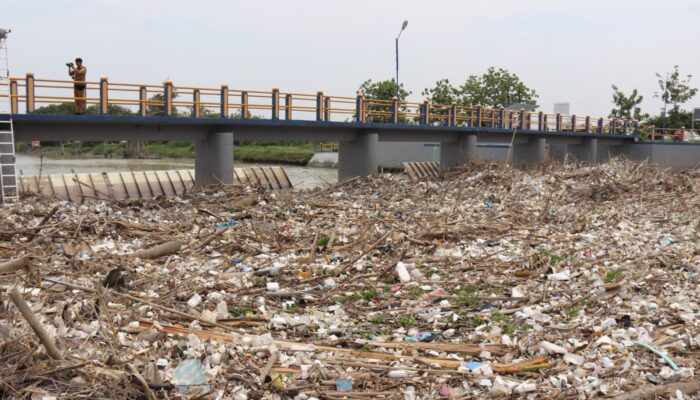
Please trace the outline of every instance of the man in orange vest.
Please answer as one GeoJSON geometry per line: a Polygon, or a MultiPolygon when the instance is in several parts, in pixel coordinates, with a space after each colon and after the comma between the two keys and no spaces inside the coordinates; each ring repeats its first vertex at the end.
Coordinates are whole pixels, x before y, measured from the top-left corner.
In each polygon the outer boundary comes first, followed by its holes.
{"type": "Polygon", "coordinates": [[[75,65],[72,63],[65,64],[68,66],[68,72],[74,81],[75,115],[84,115],[86,112],[86,71],[87,71],[85,66],[83,66],[81,58],[75,58],[75,65]]]}

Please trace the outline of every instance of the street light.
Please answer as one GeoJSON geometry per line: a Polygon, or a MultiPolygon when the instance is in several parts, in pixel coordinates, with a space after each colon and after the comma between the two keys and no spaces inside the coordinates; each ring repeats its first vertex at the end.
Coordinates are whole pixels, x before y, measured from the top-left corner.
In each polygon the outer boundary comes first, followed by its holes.
{"type": "Polygon", "coordinates": [[[399,72],[399,50],[398,43],[401,33],[406,29],[408,22],[407,20],[404,20],[402,24],[401,29],[398,35],[395,40],[396,50],[396,84],[397,86],[396,91],[396,95],[397,99],[400,99],[399,72]]]}

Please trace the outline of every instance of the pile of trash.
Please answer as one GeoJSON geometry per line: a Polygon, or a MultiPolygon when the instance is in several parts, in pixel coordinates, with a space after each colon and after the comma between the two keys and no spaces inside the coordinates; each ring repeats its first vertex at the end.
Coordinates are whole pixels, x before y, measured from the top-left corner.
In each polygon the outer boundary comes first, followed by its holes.
{"type": "Polygon", "coordinates": [[[691,398],[700,394],[700,319],[699,170],[677,171],[617,160],[592,166],[554,164],[522,171],[501,165],[475,165],[454,170],[439,179],[412,183],[402,174],[353,179],[310,191],[263,192],[237,186],[202,189],[182,197],[133,202],[115,201],[58,202],[36,197],[0,209],[0,394],[5,398],[53,399],[58,398],[359,399],[451,399],[495,397],[560,398],[691,398]]]}

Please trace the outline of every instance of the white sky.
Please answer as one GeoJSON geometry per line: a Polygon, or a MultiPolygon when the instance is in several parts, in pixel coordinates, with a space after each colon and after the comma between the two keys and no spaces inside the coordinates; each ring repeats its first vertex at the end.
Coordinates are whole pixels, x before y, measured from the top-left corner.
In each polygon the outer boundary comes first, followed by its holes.
{"type": "MultiPolygon", "coordinates": [[[[365,79],[381,80],[395,76],[394,40],[404,19],[410,21],[400,40],[400,80],[413,92],[411,99],[421,100],[421,91],[443,77],[455,84],[462,84],[469,74],[482,74],[490,65],[511,70],[540,95],[539,103],[544,111],[551,111],[553,102],[570,101],[572,114],[606,116],[610,112],[613,82],[626,92],[637,87],[644,96],[644,110],[656,114],[662,104],[652,96],[658,87],[654,72],[668,72],[678,63],[682,73],[695,75],[692,82],[700,88],[700,0],[465,0],[461,1],[365,0],[223,1],[205,0],[123,0],[61,1],[1,0],[0,25],[11,28],[10,61],[13,76],[30,71],[43,78],[66,78],[65,63],[80,55],[88,68],[88,80],[107,75],[114,82],[159,83],[169,77],[177,85],[217,86],[227,82],[232,88],[261,89],[273,88],[313,93],[319,89],[330,95],[353,95],[365,79]]],[[[700,95],[685,107],[700,106],[700,95]]]]}

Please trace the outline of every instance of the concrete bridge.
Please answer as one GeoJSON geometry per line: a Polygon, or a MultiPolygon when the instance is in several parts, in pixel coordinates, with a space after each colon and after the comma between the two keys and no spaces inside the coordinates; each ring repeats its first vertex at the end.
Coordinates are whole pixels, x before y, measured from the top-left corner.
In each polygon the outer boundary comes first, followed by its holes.
{"type": "Polygon", "coordinates": [[[226,84],[218,88],[176,87],[169,80],[162,85],[111,83],[105,77],[96,82],[84,82],[88,94],[83,99],[96,110],[96,115],[44,115],[36,112],[39,105],[73,102],[73,81],[40,79],[29,74],[24,78],[10,78],[9,93],[15,141],[65,141],[140,140],[193,140],[195,144],[195,177],[198,184],[233,182],[233,140],[298,140],[339,142],[339,178],[377,173],[378,142],[439,142],[441,146],[440,162],[447,167],[474,161],[478,142],[511,144],[512,164],[523,165],[545,161],[548,152],[575,155],[577,159],[593,162],[605,160],[609,155],[620,153],[636,139],[636,124],[631,121],[538,113],[521,110],[492,109],[475,106],[447,105],[366,98],[361,94],[351,97],[282,92],[278,89],[263,91],[230,89],[226,84]],[[134,115],[123,116],[109,115],[114,104],[131,109],[134,115]]]}

